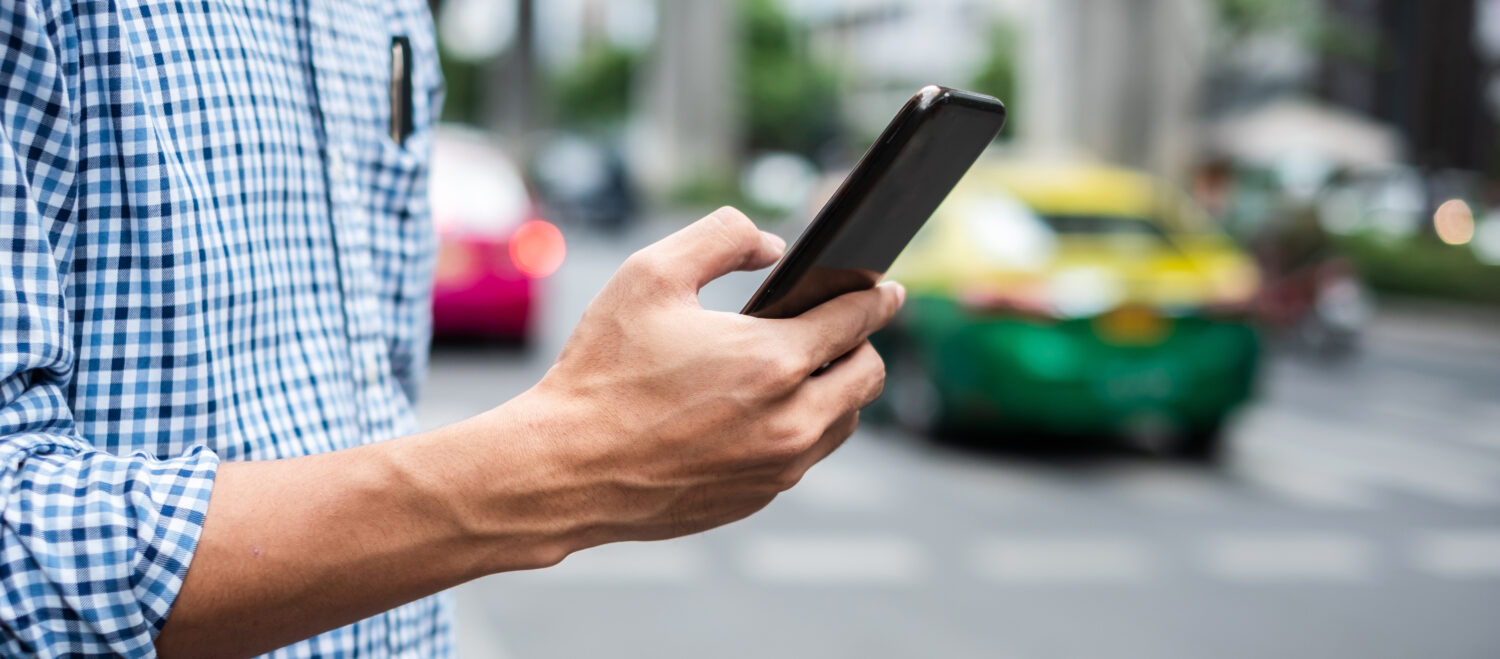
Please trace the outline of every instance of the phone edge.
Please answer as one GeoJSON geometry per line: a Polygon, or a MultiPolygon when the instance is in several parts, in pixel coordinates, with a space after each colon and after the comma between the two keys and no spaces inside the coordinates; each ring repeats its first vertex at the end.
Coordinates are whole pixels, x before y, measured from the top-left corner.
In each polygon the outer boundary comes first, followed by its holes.
{"type": "Polygon", "coordinates": [[[913,131],[906,129],[920,125],[921,116],[948,102],[956,102],[967,107],[988,110],[999,108],[1001,129],[1008,119],[1006,106],[998,98],[973,92],[935,85],[927,85],[912,96],[887,125],[880,135],[867,149],[845,179],[794,243],[786,251],[741,310],[740,314],[753,316],[768,305],[763,300],[787,279],[802,274],[812,263],[801,254],[826,234],[835,233],[844,227],[843,223],[823,225],[822,218],[838,209],[855,191],[851,189],[857,178],[854,174],[863,170],[867,165],[874,166],[873,158],[880,152],[893,154],[886,159],[893,159],[900,147],[886,147],[900,139],[903,144],[912,137],[913,131]]]}

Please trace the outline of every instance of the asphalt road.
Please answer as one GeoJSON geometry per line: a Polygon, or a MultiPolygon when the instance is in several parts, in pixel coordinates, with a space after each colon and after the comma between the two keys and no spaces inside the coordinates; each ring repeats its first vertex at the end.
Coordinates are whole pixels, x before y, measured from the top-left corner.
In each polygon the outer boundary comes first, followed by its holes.
{"type": "MultiPolygon", "coordinates": [[[[1023,657],[1456,657],[1500,657],[1500,316],[1408,305],[1382,309],[1359,358],[1336,365],[1285,352],[1271,358],[1261,400],[1234,424],[1229,461],[1209,470],[1115,451],[981,451],[953,448],[886,428],[868,427],[763,513],[738,525],[674,542],[607,546],[583,552],[548,570],[494,576],[458,588],[461,656],[524,659],[588,657],[1023,657]]],[[[575,240],[565,268],[549,282],[537,339],[525,349],[439,345],[421,410],[425,424],[436,425],[484,410],[527,388],[542,375],[589,299],[640,238],[575,240]]],[[[759,279],[739,275],[709,287],[703,298],[711,308],[736,309],[759,279]]]]}

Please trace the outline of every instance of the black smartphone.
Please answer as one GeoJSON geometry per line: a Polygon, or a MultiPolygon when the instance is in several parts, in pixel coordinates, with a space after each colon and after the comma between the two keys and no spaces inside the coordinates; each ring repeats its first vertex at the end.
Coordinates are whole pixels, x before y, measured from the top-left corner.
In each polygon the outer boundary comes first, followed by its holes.
{"type": "Polygon", "coordinates": [[[764,318],[791,318],[842,294],[872,287],[1003,127],[1006,111],[1001,101],[989,96],[932,85],[920,89],[904,106],[752,296],[741,313],[764,318]]]}

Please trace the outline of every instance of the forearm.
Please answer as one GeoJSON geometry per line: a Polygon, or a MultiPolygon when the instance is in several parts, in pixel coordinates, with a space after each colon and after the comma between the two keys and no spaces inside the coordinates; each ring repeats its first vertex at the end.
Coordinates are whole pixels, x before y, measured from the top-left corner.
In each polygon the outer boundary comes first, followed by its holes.
{"type": "Polygon", "coordinates": [[[552,565],[580,545],[581,525],[555,506],[555,499],[569,500],[560,479],[555,479],[534,427],[510,404],[475,419],[419,435],[329,454],[273,461],[221,465],[198,548],[176,602],[156,645],[163,656],[213,655],[217,657],[260,653],[327,631],[488,573],[552,565]]]}

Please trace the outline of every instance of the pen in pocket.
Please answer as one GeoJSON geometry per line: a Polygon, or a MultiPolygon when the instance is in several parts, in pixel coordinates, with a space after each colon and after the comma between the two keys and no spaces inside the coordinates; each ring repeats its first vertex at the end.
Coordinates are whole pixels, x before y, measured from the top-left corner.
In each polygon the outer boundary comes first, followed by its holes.
{"type": "Polygon", "coordinates": [[[390,114],[389,133],[393,141],[398,145],[402,145],[413,130],[412,115],[412,85],[411,72],[412,58],[409,37],[402,35],[392,37],[391,45],[390,78],[390,114]]]}

